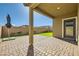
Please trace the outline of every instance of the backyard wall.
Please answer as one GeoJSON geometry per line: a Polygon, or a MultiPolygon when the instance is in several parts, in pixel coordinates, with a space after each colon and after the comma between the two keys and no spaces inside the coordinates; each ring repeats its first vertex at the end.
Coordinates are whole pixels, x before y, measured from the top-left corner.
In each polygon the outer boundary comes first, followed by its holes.
{"type": "Polygon", "coordinates": [[[51,30],[52,32],[51,27],[47,26],[42,26],[40,27],[35,27],[34,29],[34,33],[40,33],[47,32],[51,32],[51,30]]]}
{"type": "MultiPolygon", "coordinates": [[[[15,36],[28,34],[29,28],[28,30],[28,26],[24,27],[26,26],[21,26],[23,27],[11,27],[9,31],[11,36],[15,36]]],[[[8,31],[7,27],[4,26],[2,29],[2,36],[4,37],[8,36],[8,31]]]]}
{"type": "MultiPolygon", "coordinates": [[[[10,35],[13,36],[28,35],[29,33],[29,26],[21,26],[17,27],[11,27],[9,31],[10,35]]],[[[34,27],[34,33],[37,34],[37,33],[50,32],[52,30],[51,27],[47,26],[42,26],[40,27],[34,27]]],[[[8,35],[8,28],[4,26],[2,28],[2,37],[7,37],[8,35]]]]}

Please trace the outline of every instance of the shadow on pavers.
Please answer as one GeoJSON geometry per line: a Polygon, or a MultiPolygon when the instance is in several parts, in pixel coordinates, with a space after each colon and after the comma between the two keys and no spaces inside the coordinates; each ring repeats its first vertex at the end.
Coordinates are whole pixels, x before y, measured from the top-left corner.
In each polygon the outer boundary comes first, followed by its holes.
{"type": "Polygon", "coordinates": [[[9,38],[4,40],[3,38],[2,41],[2,42],[6,41],[15,40],[15,38],[9,38]]]}
{"type": "Polygon", "coordinates": [[[63,41],[65,41],[75,45],[78,45],[76,41],[74,40],[64,39],[66,38],[55,37],[63,41]]]}
{"type": "Polygon", "coordinates": [[[28,49],[27,56],[34,56],[34,49],[33,45],[29,45],[28,49]]]}

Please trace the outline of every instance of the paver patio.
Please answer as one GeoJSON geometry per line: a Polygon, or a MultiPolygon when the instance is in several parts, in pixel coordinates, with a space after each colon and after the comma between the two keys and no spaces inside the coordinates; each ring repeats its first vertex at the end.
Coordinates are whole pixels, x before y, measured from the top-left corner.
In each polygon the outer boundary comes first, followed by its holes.
{"type": "Polygon", "coordinates": [[[2,42],[0,42],[0,56],[25,56],[29,55],[42,56],[64,56],[62,55],[67,56],[74,56],[75,54],[75,56],[79,55],[78,46],[74,44],[72,44],[68,42],[52,37],[49,37],[36,35],[34,37],[34,46],[29,46],[29,38],[30,37],[26,36],[15,37],[15,40],[6,41],[2,42]]]}

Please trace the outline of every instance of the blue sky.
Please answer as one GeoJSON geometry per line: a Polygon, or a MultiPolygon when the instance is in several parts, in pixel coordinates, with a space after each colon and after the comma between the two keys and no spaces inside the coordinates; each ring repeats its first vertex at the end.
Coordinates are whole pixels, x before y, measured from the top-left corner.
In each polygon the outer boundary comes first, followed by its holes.
{"type": "MultiPolygon", "coordinates": [[[[9,14],[10,14],[11,19],[11,23],[16,26],[29,25],[29,8],[24,6],[25,5],[18,3],[20,4],[11,4],[13,3],[5,4],[1,4],[0,2],[0,26],[2,26],[6,24],[6,15],[9,14]]],[[[34,24],[35,28],[37,26],[52,26],[52,19],[43,15],[36,12],[34,12],[34,24]]]]}

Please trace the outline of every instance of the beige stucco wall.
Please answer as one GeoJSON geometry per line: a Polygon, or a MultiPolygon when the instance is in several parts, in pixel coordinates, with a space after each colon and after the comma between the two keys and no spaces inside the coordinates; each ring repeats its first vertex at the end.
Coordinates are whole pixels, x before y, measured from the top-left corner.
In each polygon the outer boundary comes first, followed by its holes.
{"type": "Polygon", "coordinates": [[[59,37],[62,38],[62,35],[64,34],[63,31],[65,30],[62,29],[63,25],[63,21],[62,23],[63,19],[72,17],[76,17],[77,16],[77,12],[73,13],[72,13],[64,15],[54,18],[53,31],[55,37],[59,37]]]}
{"type": "Polygon", "coordinates": [[[62,35],[62,18],[55,18],[53,24],[54,22],[53,27],[53,33],[55,37],[61,37],[62,35]]]}

